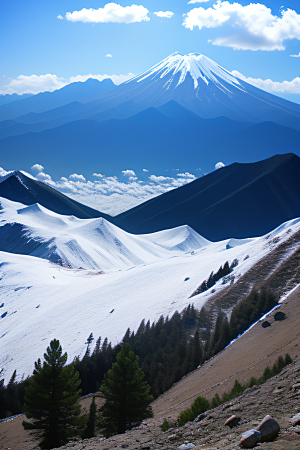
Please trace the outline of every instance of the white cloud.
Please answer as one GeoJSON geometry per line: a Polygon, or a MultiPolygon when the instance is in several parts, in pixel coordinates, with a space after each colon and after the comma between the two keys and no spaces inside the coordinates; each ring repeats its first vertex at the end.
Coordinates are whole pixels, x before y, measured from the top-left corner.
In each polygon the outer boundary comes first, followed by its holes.
{"type": "Polygon", "coordinates": [[[71,174],[69,177],[69,179],[73,180],[74,181],[81,181],[85,182],[86,180],[84,176],[83,175],[74,173],[75,174],[71,174]]]}
{"type": "Polygon", "coordinates": [[[111,54],[107,54],[106,57],[112,57],[112,55],[111,54]]]}
{"type": "Polygon", "coordinates": [[[211,0],[191,0],[187,3],[190,4],[201,3],[205,3],[211,0]]]}
{"type": "Polygon", "coordinates": [[[300,57],[300,51],[299,54],[293,55],[289,55],[292,57],[296,57],[296,58],[300,57]]]}
{"type": "Polygon", "coordinates": [[[83,75],[79,75],[68,78],[59,77],[53,74],[41,75],[33,75],[27,76],[21,75],[14,79],[10,80],[3,91],[0,91],[0,94],[11,94],[15,93],[19,94],[28,93],[36,94],[42,92],[49,91],[51,92],[57,89],[59,89],[71,83],[80,81],[83,82],[90,78],[96,79],[100,81],[104,79],[111,78],[116,85],[120,84],[132,78],[135,74],[129,73],[126,75],[109,75],[105,74],[101,75],[95,75],[91,74],[83,75]]]}
{"type": "Polygon", "coordinates": [[[169,11],[164,11],[166,12],[160,11],[158,12],[154,12],[155,15],[161,18],[171,18],[174,14],[173,12],[169,11]]]}
{"type": "Polygon", "coordinates": [[[93,173],[93,176],[96,177],[102,178],[105,176],[99,173],[93,173]]]}
{"type": "MultiPolygon", "coordinates": [[[[100,210],[109,214],[116,214],[139,204],[149,199],[193,181],[192,175],[187,172],[182,174],[185,177],[167,177],[152,175],[149,177],[149,181],[144,182],[131,175],[123,182],[118,180],[117,176],[103,176],[94,181],[87,180],[81,175],[73,174],[68,178],[64,176],[58,181],[52,180],[50,175],[39,172],[35,178],[45,182],[61,192],[78,201],[100,210]]],[[[0,167],[0,177],[10,173],[0,167]]],[[[26,175],[34,178],[33,176],[22,171],[26,175]]]]}
{"type": "Polygon", "coordinates": [[[39,76],[35,75],[27,76],[21,75],[14,79],[10,80],[9,84],[5,86],[6,90],[2,93],[6,94],[10,94],[15,93],[19,94],[26,93],[31,93],[35,94],[40,92],[51,91],[58,89],[62,87],[66,84],[63,78],[60,78],[55,75],[49,74],[39,76]]]}
{"type": "Polygon", "coordinates": [[[84,8],[80,11],[66,12],[66,19],[73,22],[96,23],[106,23],[110,22],[119,23],[125,23],[127,24],[136,22],[149,21],[148,13],[149,13],[148,9],[140,5],[134,5],[123,7],[121,5],[114,3],[108,3],[102,8],[96,10],[91,8],[89,9],[84,8]]]}
{"type": "Polygon", "coordinates": [[[143,172],[149,172],[149,170],[145,169],[143,169],[143,172]]]}
{"type": "Polygon", "coordinates": [[[190,172],[186,172],[184,173],[180,173],[176,174],[177,176],[181,178],[185,178],[189,179],[194,180],[196,179],[195,175],[188,173],[190,172]]]}
{"type": "Polygon", "coordinates": [[[164,182],[172,180],[172,178],[168,177],[152,175],[149,177],[148,177],[150,181],[152,181],[158,183],[164,182]]]}
{"type": "Polygon", "coordinates": [[[219,162],[215,164],[215,169],[219,169],[225,167],[225,164],[223,162],[219,162]]]}
{"type": "Polygon", "coordinates": [[[260,89],[270,92],[276,92],[291,93],[295,94],[300,93],[300,78],[297,77],[291,81],[285,81],[281,82],[273,81],[270,79],[262,80],[264,79],[258,78],[246,77],[238,71],[234,70],[232,74],[237,77],[244,81],[257,87],[260,89]]]}
{"type": "Polygon", "coordinates": [[[244,6],[236,2],[232,3],[219,0],[212,7],[205,9],[202,7],[192,9],[184,18],[183,25],[192,31],[194,27],[203,28],[214,28],[226,25],[225,36],[216,38],[212,45],[225,46],[240,50],[284,50],[283,41],[289,39],[300,39],[300,15],[291,9],[281,10],[281,17],[272,14],[272,10],[263,4],[258,3],[254,3],[244,6]]]}
{"type": "Polygon", "coordinates": [[[122,170],[123,176],[130,176],[135,177],[136,175],[134,171],[132,170],[124,170],[123,172],[122,170]]]}
{"type": "Polygon", "coordinates": [[[40,172],[34,177],[40,181],[47,182],[51,182],[51,180],[52,180],[50,175],[48,174],[43,173],[45,172],[40,172]]]}
{"type": "Polygon", "coordinates": [[[57,19],[63,20],[63,17],[59,14],[57,17],[57,19]]]}
{"type": "Polygon", "coordinates": [[[31,169],[34,171],[41,172],[45,169],[44,168],[43,166],[39,164],[36,164],[31,167],[31,169]]]}

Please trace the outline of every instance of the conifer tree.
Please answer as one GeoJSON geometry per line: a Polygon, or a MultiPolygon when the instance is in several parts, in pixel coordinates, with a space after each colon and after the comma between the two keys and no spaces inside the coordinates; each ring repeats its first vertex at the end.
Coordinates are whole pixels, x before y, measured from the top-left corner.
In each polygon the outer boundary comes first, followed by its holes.
{"type": "Polygon", "coordinates": [[[90,406],[90,408],[88,420],[82,437],[85,439],[87,438],[91,438],[95,436],[95,431],[96,415],[96,411],[95,396],[93,396],[92,402],[90,406]]]}
{"type": "Polygon", "coordinates": [[[44,360],[43,365],[40,359],[35,363],[35,369],[31,378],[25,391],[25,397],[24,410],[30,422],[23,421],[23,425],[25,429],[35,430],[42,440],[39,444],[41,448],[48,449],[64,445],[72,435],[76,434],[76,426],[78,423],[78,417],[80,413],[80,406],[78,402],[81,392],[78,388],[80,383],[78,372],[75,372],[73,365],[66,366],[67,357],[67,353],[62,354],[62,348],[58,340],[54,339],[50,343],[44,356],[44,360]]]}
{"type": "Polygon", "coordinates": [[[102,433],[107,436],[124,432],[148,417],[152,417],[152,410],[149,405],[153,398],[149,393],[150,387],[144,380],[144,374],[138,363],[138,358],[132,350],[130,345],[125,343],[117,356],[117,359],[108,372],[100,388],[106,400],[105,404],[100,409],[101,416],[100,421],[100,425],[102,429],[102,433]]]}

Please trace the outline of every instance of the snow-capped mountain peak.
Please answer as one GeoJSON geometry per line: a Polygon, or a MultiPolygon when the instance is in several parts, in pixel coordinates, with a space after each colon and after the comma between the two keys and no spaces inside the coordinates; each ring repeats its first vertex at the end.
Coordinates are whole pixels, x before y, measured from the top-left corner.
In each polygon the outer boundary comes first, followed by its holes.
{"type": "Polygon", "coordinates": [[[176,78],[177,83],[176,87],[184,82],[188,74],[191,76],[194,82],[194,89],[196,89],[201,81],[207,85],[211,82],[215,84],[219,89],[228,91],[223,82],[225,82],[239,89],[243,90],[243,88],[239,82],[238,78],[234,77],[231,73],[204,55],[199,53],[190,53],[186,55],[176,52],[175,52],[145,72],[127,82],[128,84],[134,80],[140,82],[149,77],[152,79],[168,77],[166,79],[165,88],[168,89],[174,80],[176,75],[179,74],[179,81],[177,77],[176,78]]]}

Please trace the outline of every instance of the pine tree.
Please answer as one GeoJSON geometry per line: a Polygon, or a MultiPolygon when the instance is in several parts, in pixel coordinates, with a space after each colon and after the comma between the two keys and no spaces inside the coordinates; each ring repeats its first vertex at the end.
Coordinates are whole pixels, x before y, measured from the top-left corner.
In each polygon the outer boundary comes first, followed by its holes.
{"type": "Polygon", "coordinates": [[[152,410],[149,405],[153,398],[149,393],[150,387],[144,380],[144,374],[138,363],[138,358],[132,350],[130,345],[125,343],[117,356],[117,359],[108,372],[100,388],[106,400],[105,404],[100,409],[101,416],[100,423],[103,435],[109,436],[118,433],[123,433],[128,429],[139,423],[145,418],[152,417],[152,410]]]}
{"type": "Polygon", "coordinates": [[[80,413],[80,406],[78,402],[81,392],[78,388],[80,383],[79,375],[74,369],[73,365],[65,366],[67,359],[67,353],[62,354],[62,348],[58,340],[54,339],[50,343],[44,356],[45,361],[42,363],[40,359],[35,363],[35,369],[27,387],[25,391],[25,398],[24,409],[27,418],[32,420],[29,422],[23,421],[24,428],[34,430],[43,439],[39,444],[41,448],[48,449],[64,445],[72,435],[76,434],[76,426],[78,422],[78,417],[80,413]]]}
{"type": "Polygon", "coordinates": [[[96,411],[95,396],[93,396],[92,402],[90,406],[90,410],[88,420],[84,431],[82,437],[84,438],[82,439],[91,438],[95,436],[96,411]]]}

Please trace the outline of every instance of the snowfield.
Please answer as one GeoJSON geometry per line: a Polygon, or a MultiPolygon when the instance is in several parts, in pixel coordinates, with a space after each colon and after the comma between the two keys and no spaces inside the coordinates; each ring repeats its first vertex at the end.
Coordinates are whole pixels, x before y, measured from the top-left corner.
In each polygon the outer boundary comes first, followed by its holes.
{"type": "Polygon", "coordinates": [[[162,315],[172,315],[176,310],[180,311],[190,303],[199,308],[209,299],[212,289],[219,290],[225,288],[221,280],[211,289],[190,299],[189,297],[205,279],[227,261],[231,264],[237,258],[239,262],[233,273],[236,279],[252,267],[255,263],[281,243],[300,230],[300,218],[287,222],[265,237],[242,240],[229,239],[221,242],[209,242],[189,227],[184,226],[147,235],[131,235],[102,219],[80,219],[56,214],[38,205],[26,206],[4,199],[0,199],[0,364],[4,369],[6,383],[16,368],[19,377],[32,374],[35,360],[42,356],[51,339],[59,339],[71,362],[75,355],[83,355],[86,349],[85,341],[92,331],[95,341],[99,336],[106,337],[114,344],[121,341],[127,329],[136,330],[142,319],[154,321],[162,315]]]}

